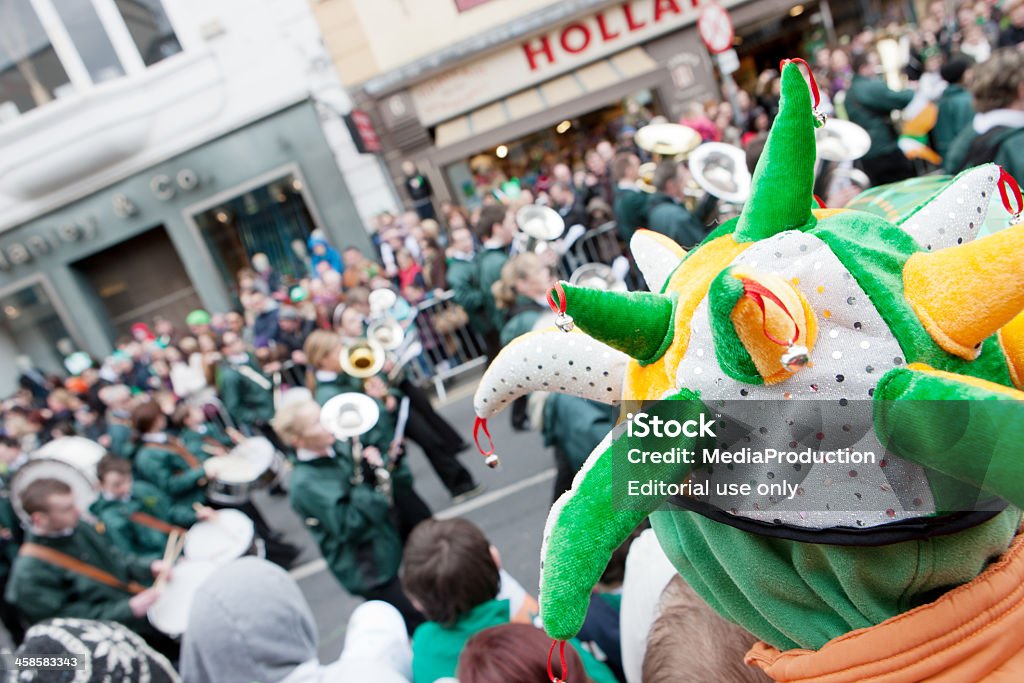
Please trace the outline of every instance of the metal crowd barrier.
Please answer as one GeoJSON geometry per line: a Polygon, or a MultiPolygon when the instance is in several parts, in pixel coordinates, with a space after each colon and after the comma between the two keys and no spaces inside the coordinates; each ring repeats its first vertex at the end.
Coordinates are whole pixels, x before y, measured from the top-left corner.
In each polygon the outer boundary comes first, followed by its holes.
{"type": "Polygon", "coordinates": [[[424,352],[409,363],[408,368],[414,382],[421,385],[432,382],[439,400],[446,400],[445,381],[486,364],[486,346],[483,339],[468,323],[468,316],[459,316],[453,292],[449,291],[417,304],[414,324],[424,352]],[[460,318],[466,321],[460,325],[451,324],[460,318]]]}

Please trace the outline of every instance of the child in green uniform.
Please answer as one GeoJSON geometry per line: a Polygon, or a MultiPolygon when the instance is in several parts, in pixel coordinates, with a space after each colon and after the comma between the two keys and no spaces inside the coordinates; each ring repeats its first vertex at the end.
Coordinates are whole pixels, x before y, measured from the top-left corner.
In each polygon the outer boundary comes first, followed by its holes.
{"type": "MultiPolygon", "coordinates": [[[[432,683],[438,679],[455,675],[459,657],[467,641],[475,634],[488,628],[510,622],[530,624],[536,615],[536,601],[526,594],[514,599],[505,596],[505,580],[500,571],[500,558],[480,529],[466,520],[457,518],[448,520],[430,520],[419,525],[409,538],[403,559],[402,583],[407,593],[428,620],[415,631],[413,638],[413,683],[432,683]]],[[[574,646],[582,653],[587,674],[597,683],[614,683],[616,679],[606,666],[595,659],[574,642],[574,646]]]]}
{"type": "Polygon", "coordinates": [[[179,441],[166,433],[167,419],[155,401],[139,404],[132,412],[133,426],[139,435],[139,446],[134,459],[135,470],[140,478],[154,485],[169,497],[173,503],[190,507],[195,503],[207,504],[206,487],[216,468],[216,464],[204,451],[192,452],[179,441]]]}
{"type": "Polygon", "coordinates": [[[135,446],[131,421],[132,398],[130,388],[123,384],[103,387],[98,394],[100,400],[107,408],[105,416],[106,434],[100,438],[100,443],[110,452],[121,457],[130,458],[134,455],[135,446]]]}
{"type": "Polygon", "coordinates": [[[342,393],[362,392],[362,384],[360,380],[345,374],[340,365],[340,355],[343,350],[343,344],[340,336],[333,331],[315,330],[306,339],[303,349],[312,374],[307,380],[307,385],[314,395],[315,400],[321,405],[331,398],[342,393]]]}
{"type": "Polygon", "coordinates": [[[25,622],[31,624],[54,617],[76,617],[90,619],[118,621],[130,627],[151,642],[161,639],[144,617],[159,595],[159,589],[143,587],[165,569],[163,561],[153,561],[120,552],[106,536],[81,520],[70,486],[62,481],[44,478],[30,483],[21,494],[22,507],[31,518],[31,528],[14,566],[6,591],[6,599],[17,607],[25,622]],[[107,576],[101,581],[96,575],[96,569],[107,576]],[[84,572],[79,567],[83,564],[88,565],[84,572]]]}
{"type": "MultiPolygon", "coordinates": [[[[207,455],[217,455],[226,454],[238,443],[229,432],[226,432],[215,423],[207,420],[201,407],[180,402],[171,418],[171,423],[177,431],[178,438],[191,453],[203,453],[207,455]]],[[[235,435],[240,441],[243,437],[235,431],[235,435]]]]}
{"type": "Polygon", "coordinates": [[[144,558],[157,559],[163,555],[170,531],[175,528],[187,528],[199,520],[210,520],[217,514],[213,509],[203,506],[197,508],[181,503],[173,503],[160,489],[146,482],[134,481],[131,462],[109,453],[96,465],[101,494],[89,509],[101,523],[110,542],[121,550],[144,558]]]}

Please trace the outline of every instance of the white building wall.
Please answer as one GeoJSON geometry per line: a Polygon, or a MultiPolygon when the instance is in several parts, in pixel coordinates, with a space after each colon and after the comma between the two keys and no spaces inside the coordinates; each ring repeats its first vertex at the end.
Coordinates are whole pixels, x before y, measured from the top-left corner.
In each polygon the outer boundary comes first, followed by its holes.
{"type": "Polygon", "coordinates": [[[184,51],[135,74],[82,89],[0,125],[0,232],[95,192],[105,186],[311,95],[317,101],[326,137],[352,193],[365,227],[376,212],[398,208],[395,191],[375,155],[359,155],[340,116],[351,108],[351,102],[341,86],[306,0],[164,0],[165,8],[184,51]]]}

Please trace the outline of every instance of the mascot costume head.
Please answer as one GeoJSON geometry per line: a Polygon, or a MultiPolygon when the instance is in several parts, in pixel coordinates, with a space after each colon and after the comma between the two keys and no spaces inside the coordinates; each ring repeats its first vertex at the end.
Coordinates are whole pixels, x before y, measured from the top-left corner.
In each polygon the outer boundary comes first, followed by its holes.
{"type": "MultiPolygon", "coordinates": [[[[545,630],[557,641],[574,637],[584,621],[589,595],[617,546],[648,515],[663,549],[683,577],[715,610],[763,640],[747,657],[778,680],[861,680],[897,670],[896,680],[922,680],[946,670],[970,677],[997,668],[1015,653],[984,657],[955,650],[940,637],[982,622],[1024,625],[1020,594],[1023,576],[1015,542],[1024,494],[1024,324],[1024,225],[977,238],[995,192],[1019,214],[1020,194],[1015,182],[994,164],[968,170],[895,223],[865,212],[817,208],[812,195],[816,118],[807,81],[794,61],[782,69],[782,102],[741,215],[719,227],[689,253],[659,234],[639,230],[629,246],[651,292],[613,293],[561,284],[548,296],[560,315],[559,328],[524,335],[505,348],[488,370],[476,393],[477,428],[486,431],[486,420],[530,391],[557,391],[607,403],[624,403],[622,423],[598,446],[548,516],[541,559],[541,614],[545,630]],[[822,407],[820,432],[794,438],[788,413],[772,407],[751,431],[760,447],[827,446],[834,437],[883,457],[857,466],[831,462],[715,464],[702,460],[700,436],[671,438],[671,445],[698,453],[695,462],[628,463],[628,478],[681,483],[698,476],[711,488],[684,497],[646,496],[624,503],[619,477],[625,470],[628,414],[662,411],[676,419],[715,414],[715,407],[738,401],[822,407]],[[796,483],[793,496],[735,495],[716,483],[761,483],[778,478],[796,483]],[[942,410],[940,401],[974,405],[983,400],[994,411],[942,410]],[[926,607],[947,610],[887,632],[926,607]],[[965,623],[958,622],[964,600],[973,600],[965,623]],[[953,597],[979,582],[985,590],[953,597]]],[[[983,629],[996,648],[1007,635],[983,629]]]]}

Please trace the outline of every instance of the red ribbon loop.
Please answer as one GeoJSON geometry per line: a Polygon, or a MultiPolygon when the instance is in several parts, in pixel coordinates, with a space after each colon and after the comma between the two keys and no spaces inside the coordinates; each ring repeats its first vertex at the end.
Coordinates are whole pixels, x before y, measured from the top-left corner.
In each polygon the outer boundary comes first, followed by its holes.
{"type": "Polygon", "coordinates": [[[474,424],[473,433],[474,442],[480,453],[484,456],[488,456],[494,453],[494,444],[489,431],[486,418],[477,417],[474,424]],[[486,436],[489,444],[489,450],[486,451],[481,447],[479,437],[479,432],[481,428],[486,436]]]}
{"type": "Polygon", "coordinates": [[[1022,196],[1021,190],[1015,178],[1004,169],[1000,167],[1000,177],[998,183],[999,190],[1003,204],[1007,211],[1016,217],[1020,215],[1024,209],[1024,200],[1022,196]],[[1011,206],[1011,195],[1016,207],[1011,206]]]}
{"type": "Polygon", "coordinates": [[[783,59],[780,63],[780,73],[785,65],[791,62],[796,63],[805,67],[808,75],[813,98],[813,106],[816,110],[820,104],[820,94],[817,83],[810,66],[803,58],[793,58],[791,59],[783,59]]]}
{"type": "Polygon", "coordinates": [[[566,296],[563,288],[561,282],[556,282],[556,284],[547,291],[547,301],[552,311],[556,314],[560,315],[565,314],[567,302],[566,296]],[[557,302],[555,298],[556,293],[558,297],[557,302]]]}
{"type": "Polygon", "coordinates": [[[553,640],[549,652],[547,664],[548,677],[551,683],[566,683],[568,675],[565,654],[566,641],[553,640]],[[561,675],[565,678],[559,678],[555,676],[552,667],[552,661],[556,646],[558,647],[561,667],[561,675]]]}
{"type": "Polygon", "coordinates": [[[745,296],[749,297],[761,309],[763,324],[763,333],[769,340],[778,345],[788,347],[794,345],[799,337],[800,329],[794,317],[787,307],[775,293],[757,282],[749,279],[742,279],[745,296]],[[787,342],[774,337],[767,329],[767,319],[765,307],[765,298],[781,308],[787,317],[793,322],[794,332],[791,340],[787,342]]]}
{"type": "Polygon", "coordinates": [[[817,195],[813,195],[814,200],[818,205],[820,209],[826,209],[828,208],[826,204],[822,198],[817,195]]]}

